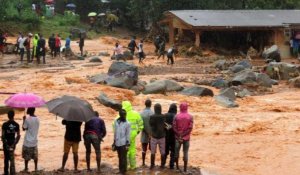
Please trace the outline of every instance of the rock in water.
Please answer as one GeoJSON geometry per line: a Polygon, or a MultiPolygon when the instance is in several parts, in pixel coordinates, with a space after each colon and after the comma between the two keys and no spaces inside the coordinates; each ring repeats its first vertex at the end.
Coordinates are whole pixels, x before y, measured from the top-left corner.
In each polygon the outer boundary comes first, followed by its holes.
{"type": "Polygon", "coordinates": [[[131,64],[124,62],[120,62],[116,61],[114,62],[113,62],[108,71],[108,77],[106,80],[107,84],[111,86],[116,87],[122,88],[129,89],[136,85],[138,81],[138,67],[133,64],[131,64]]]}
{"type": "Polygon", "coordinates": [[[99,74],[95,75],[90,78],[90,82],[98,84],[103,84],[107,83],[105,82],[108,77],[107,75],[103,73],[104,74],[99,74]]]}
{"type": "Polygon", "coordinates": [[[230,71],[234,72],[232,73],[237,73],[242,71],[245,70],[245,67],[241,65],[235,65],[231,67],[230,66],[230,71]]]}
{"type": "Polygon", "coordinates": [[[214,67],[219,70],[224,70],[228,69],[228,63],[227,65],[226,60],[219,60],[215,62],[214,63],[214,67]]]}
{"type": "Polygon", "coordinates": [[[293,86],[293,87],[300,88],[300,77],[296,77],[298,78],[294,78],[289,80],[289,84],[293,86]]]}
{"type": "Polygon", "coordinates": [[[121,103],[119,102],[115,102],[117,101],[108,98],[106,94],[102,93],[100,93],[100,94],[97,98],[98,101],[105,106],[109,107],[117,111],[118,110],[120,109],[121,105],[121,103]]]}
{"type": "Polygon", "coordinates": [[[166,87],[167,87],[165,82],[163,81],[156,81],[154,82],[153,82],[145,86],[145,88],[143,92],[143,94],[165,94],[167,90],[166,91],[166,87]]]}
{"type": "Polygon", "coordinates": [[[267,88],[272,88],[272,86],[274,83],[274,81],[266,74],[262,73],[258,73],[257,76],[257,82],[260,86],[269,87],[267,88]]]}
{"type": "Polygon", "coordinates": [[[220,95],[218,95],[214,97],[217,103],[222,106],[224,107],[231,108],[232,108],[240,106],[234,101],[227,97],[220,95]]]}
{"type": "Polygon", "coordinates": [[[220,79],[216,79],[218,80],[214,80],[211,85],[213,87],[221,89],[222,88],[227,88],[228,86],[228,81],[226,80],[220,79]]]}
{"type": "Polygon", "coordinates": [[[298,77],[300,74],[300,70],[299,66],[295,66],[297,65],[282,62],[278,63],[276,62],[272,62],[268,64],[266,68],[266,72],[272,79],[281,80],[288,80],[292,78],[298,77]]]}
{"type": "Polygon", "coordinates": [[[233,88],[228,88],[223,90],[222,90],[219,95],[219,96],[223,96],[228,98],[233,101],[237,99],[236,98],[235,92],[233,88]]]}
{"type": "Polygon", "coordinates": [[[214,96],[213,91],[207,88],[195,86],[191,87],[186,88],[180,92],[181,94],[191,96],[214,96]]]}
{"type": "Polygon", "coordinates": [[[232,84],[232,85],[236,86],[246,84],[257,84],[256,79],[256,74],[251,70],[245,70],[241,72],[240,72],[233,78],[231,82],[232,84]]]}
{"type": "Polygon", "coordinates": [[[89,60],[89,62],[98,63],[102,63],[102,59],[101,61],[100,57],[98,57],[94,56],[96,57],[91,57],[89,60]]]}
{"type": "Polygon", "coordinates": [[[250,61],[245,59],[246,60],[243,60],[235,64],[235,65],[230,68],[230,69],[233,73],[237,73],[242,71],[246,69],[251,69],[252,67],[252,63],[251,65],[250,61]]]}
{"type": "Polygon", "coordinates": [[[165,94],[166,92],[181,91],[183,88],[183,86],[182,86],[178,83],[176,81],[170,80],[156,80],[158,81],[154,81],[145,86],[144,92],[142,93],[147,94],[158,94],[156,93],[165,94]]]}

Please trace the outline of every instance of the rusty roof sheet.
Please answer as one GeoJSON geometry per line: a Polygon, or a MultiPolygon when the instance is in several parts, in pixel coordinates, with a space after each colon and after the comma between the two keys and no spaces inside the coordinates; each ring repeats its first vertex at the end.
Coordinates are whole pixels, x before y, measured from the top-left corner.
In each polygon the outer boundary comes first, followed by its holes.
{"type": "Polygon", "coordinates": [[[280,27],[285,26],[289,24],[300,24],[300,10],[177,10],[173,11],[170,11],[166,14],[172,14],[176,16],[186,23],[194,27],[280,27]]]}

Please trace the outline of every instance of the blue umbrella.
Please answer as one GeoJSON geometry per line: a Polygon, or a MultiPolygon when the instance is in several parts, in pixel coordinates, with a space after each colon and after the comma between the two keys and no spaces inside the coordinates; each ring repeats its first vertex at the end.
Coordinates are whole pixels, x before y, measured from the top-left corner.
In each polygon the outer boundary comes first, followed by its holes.
{"type": "Polygon", "coordinates": [[[76,8],[76,5],[72,3],[68,4],[65,6],[68,8],[76,8]]]}

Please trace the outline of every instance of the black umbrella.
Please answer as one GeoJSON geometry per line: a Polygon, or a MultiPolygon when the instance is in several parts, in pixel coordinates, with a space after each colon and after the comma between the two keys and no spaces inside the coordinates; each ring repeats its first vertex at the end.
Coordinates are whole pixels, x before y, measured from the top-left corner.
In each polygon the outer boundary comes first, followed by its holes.
{"type": "Polygon", "coordinates": [[[93,118],[95,115],[91,105],[86,101],[85,101],[73,96],[63,96],[61,97],[56,99],[50,100],[52,101],[47,102],[47,105],[49,112],[57,115],[63,118],[68,121],[75,121],[86,122],[93,118]]]}

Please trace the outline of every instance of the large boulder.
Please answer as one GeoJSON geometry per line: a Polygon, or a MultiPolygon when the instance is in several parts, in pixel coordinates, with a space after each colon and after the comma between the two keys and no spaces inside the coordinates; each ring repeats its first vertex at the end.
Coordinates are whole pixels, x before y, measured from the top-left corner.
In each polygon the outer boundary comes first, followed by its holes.
{"type": "Polygon", "coordinates": [[[95,56],[90,58],[89,57],[89,62],[96,63],[102,63],[102,61],[100,57],[95,56]]]}
{"type": "Polygon", "coordinates": [[[219,95],[218,95],[214,97],[217,103],[222,106],[228,108],[232,108],[240,106],[233,100],[232,100],[229,98],[225,96],[219,95]]]}
{"type": "Polygon", "coordinates": [[[246,69],[251,69],[252,67],[252,65],[249,60],[245,59],[246,60],[243,60],[235,64],[235,65],[230,68],[230,69],[233,73],[237,73],[242,71],[246,69]]]}
{"type": "Polygon", "coordinates": [[[245,70],[245,67],[241,65],[235,65],[231,67],[230,66],[230,71],[234,72],[232,73],[237,73],[242,71],[245,70]]]}
{"type": "Polygon", "coordinates": [[[256,75],[253,71],[249,70],[244,70],[244,71],[237,73],[233,79],[232,78],[231,84],[235,86],[247,84],[245,85],[256,84],[257,84],[256,79],[256,75]]]}
{"type": "Polygon", "coordinates": [[[276,62],[280,62],[281,60],[281,58],[279,48],[277,45],[274,45],[264,51],[262,54],[262,57],[266,59],[267,62],[276,61],[276,62]]]}
{"type": "Polygon", "coordinates": [[[108,78],[106,79],[106,83],[111,86],[116,87],[122,88],[129,89],[137,84],[138,80],[138,67],[133,64],[130,64],[125,62],[121,62],[115,61],[117,62],[113,62],[108,71],[108,78]]]}
{"type": "Polygon", "coordinates": [[[98,84],[106,84],[106,79],[108,78],[107,74],[101,73],[103,74],[98,74],[93,76],[90,78],[90,82],[98,84]]]}
{"type": "Polygon", "coordinates": [[[156,82],[149,83],[149,84],[145,86],[145,88],[143,92],[143,94],[165,94],[167,90],[166,89],[166,83],[163,81],[154,81],[156,82]]]}
{"type": "Polygon", "coordinates": [[[227,80],[219,79],[221,78],[214,80],[211,84],[211,86],[219,89],[223,88],[227,88],[228,86],[228,81],[227,80]]]}
{"type": "Polygon", "coordinates": [[[235,90],[232,88],[229,88],[222,90],[219,95],[219,96],[223,96],[228,98],[233,101],[236,100],[235,90]]]}
{"type": "Polygon", "coordinates": [[[227,70],[229,66],[226,61],[227,60],[216,60],[218,61],[214,62],[214,67],[219,70],[227,70]]]}
{"type": "Polygon", "coordinates": [[[98,101],[105,106],[109,107],[116,110],[119,110],[121,106],[121,103],[107,97],[107,95],[103,93],[100,93],[100,94],[97,98],[98,101]]]}
{"type": "Polygon", "coordinates": [[[144,92],[142,93],[147,94],[155,94],[159,93],[164,94],[167,92],[178,91],[180,91],[184,88],[180,84],[175,81],[171,80],[159,80],[152,82],[145,86],[144,92]]]}
{"type": "Polygon", "coordinates": [[[258,73],[256,76],[256,80],[258,84],[259,85],[265,87],[271,88],[274,83],[274,81],[266,74],[262,73],[258,73]]]}
{"type": "Polygon", "coordinates": [[[288,80],[292,78],[298,77],[300,74],[300,70],[299,66],[293,64],[282,62],[278,63],[276,62],[272,62],[268,64],[266,68],[266,72],[272,79],[283,80],[288,80]]]}
{"type": "Polygon", "coordinates": [[[190,87],[186,88],[180,92],[181,94],[191,96],[214,96],[214,95],[213,91],[207,88],[196,86],[192,86],[194,87],[190,87]]]}

